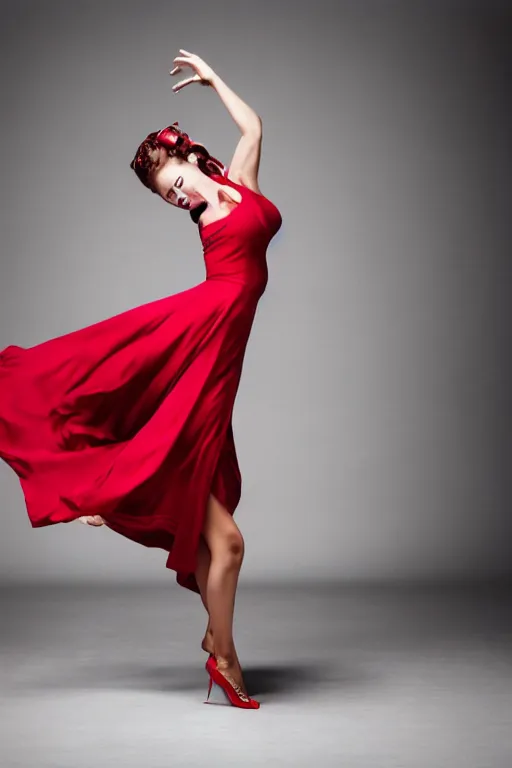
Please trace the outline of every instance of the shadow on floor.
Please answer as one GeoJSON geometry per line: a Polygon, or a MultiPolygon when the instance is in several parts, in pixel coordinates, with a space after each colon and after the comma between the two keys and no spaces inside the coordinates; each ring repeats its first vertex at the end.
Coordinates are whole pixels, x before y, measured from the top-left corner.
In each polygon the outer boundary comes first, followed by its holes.
{"type": "MultiPolygon", "coordinates": [[[[207,689],[208,679],[207,672],[198,665],[172,665],[157,667],[133,664],[106,663],[98,661],[64,669],[56,665],[56,669],[40,671],[30,670],[23,679],[18,679],[18,686],[31,690],[119,689],[168,692],[207,689]]],[[[247,688],[253,696],[264,694],[289,693],[299,690],[303,693],[318,686],[323,690],[330,684],[339,689],[359,687],[370,680],[360,669],[342,669],[332,663],[321,663],[305,660],[302,665],[244,666],[244,678],[247,688]]]]}

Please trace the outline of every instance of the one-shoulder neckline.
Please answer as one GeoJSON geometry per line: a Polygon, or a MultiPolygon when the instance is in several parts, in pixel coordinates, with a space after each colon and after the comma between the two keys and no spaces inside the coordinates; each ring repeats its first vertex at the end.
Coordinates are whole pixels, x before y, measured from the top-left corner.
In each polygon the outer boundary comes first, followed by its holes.
{"type": "Polygon", "coordinates": [[[244,202],[245,196],[245,188],[230,179],[219,174],[213,174],[218,178],[227,183],[228,187],[230,184],[239,190],[241,197],[241,199],[230,212],[223,216],[208,223],[203,225],[198,221],[199,233],[201,234],[206,230],[213,226],[225,221],[235,214],[244,202]]]}

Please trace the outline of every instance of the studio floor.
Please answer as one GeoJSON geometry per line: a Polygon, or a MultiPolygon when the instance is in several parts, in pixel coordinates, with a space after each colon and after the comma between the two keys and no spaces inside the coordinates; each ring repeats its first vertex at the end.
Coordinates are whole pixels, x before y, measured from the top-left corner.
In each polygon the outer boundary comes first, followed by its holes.
{"type": "Polygon", "coordinates": [[[0,765],[4,768],[167,768],[252,766],[324,768],[510,768],[512,764],[512,589],[502,586],[431,587],[362,586],[335,584],[308,586],[241,586],[236,601],[235,640],[250,694],[261,701],[261,709],[247,712],[227,706],[204,704],[207,689],[206,654],[199,648],[207,618],[198,597],[170,583],[166,586],[4,586],[0,592],[1,627],[0,636],[0,765]]]}

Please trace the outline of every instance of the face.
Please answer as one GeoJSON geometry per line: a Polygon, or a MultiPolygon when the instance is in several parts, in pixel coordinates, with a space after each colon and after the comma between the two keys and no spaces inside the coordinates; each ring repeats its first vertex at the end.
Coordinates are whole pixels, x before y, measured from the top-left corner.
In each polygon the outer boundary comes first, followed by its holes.
{"type": "Polygon", "coordinates": [[[192,163],[177,157],[170,157],[163,147],[160,151],[161,156],[157,170],[153,174],[152,184],[155,192],[170,204],[190,211],[205,201],[195,188],[196,176],[202,172],[192,163]]]}

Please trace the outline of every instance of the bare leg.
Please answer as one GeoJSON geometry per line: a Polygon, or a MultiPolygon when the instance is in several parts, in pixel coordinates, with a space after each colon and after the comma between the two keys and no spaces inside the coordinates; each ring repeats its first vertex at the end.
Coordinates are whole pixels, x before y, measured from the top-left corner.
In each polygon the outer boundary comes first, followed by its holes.
{"type": "Polygon", "coordinates": [[[207,581],[211,558],[210,552],[207,544],[203,536],[201,536],[198,551],[198,559],[195,574],[203,604],[209,616],[207,629],[201,645],[203,650],[210,653],[214,653],[213,634],[209,613],[206,594],[207,588],[207,581]]]}
{"type": "Polygon", "coordinates": [[[219,671],[232,677],[245,693],[245,688],[233,638],[233,618],[237,585],[244,554],[244,542],[241,532],[229,513],[214,496],[210,494],[203,530],[203,535],[210,551],[211,559],[206,582],[206,597],[215,643],[215,656],[219,671]]]}

